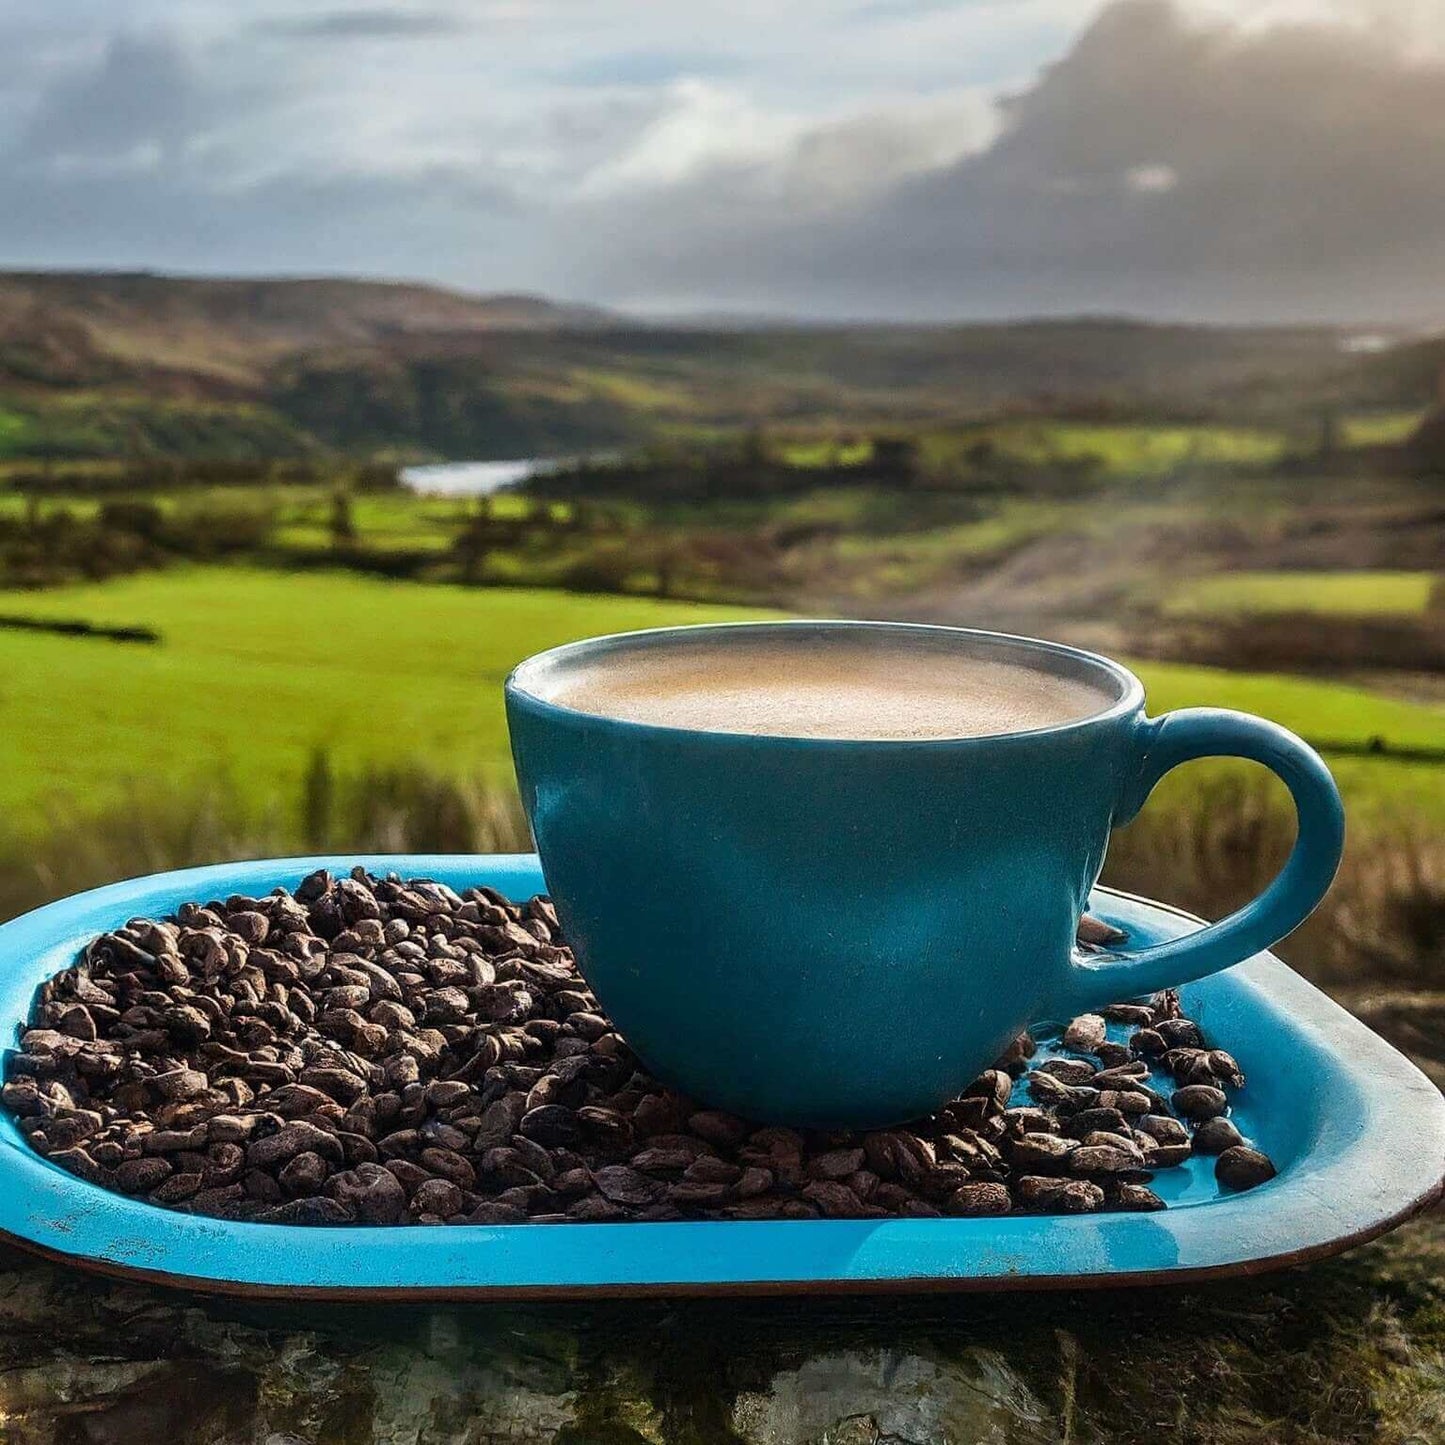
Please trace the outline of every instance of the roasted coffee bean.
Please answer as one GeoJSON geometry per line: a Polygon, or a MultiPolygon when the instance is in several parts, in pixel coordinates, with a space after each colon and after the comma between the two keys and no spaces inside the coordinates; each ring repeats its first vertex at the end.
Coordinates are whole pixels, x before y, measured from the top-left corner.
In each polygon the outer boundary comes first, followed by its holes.
{"type": "Polygon", "coordinates": [[[753,1126],[746,1121],[721,1111],[700,1111],[690,1115],[687,1120],[687,1127],[690,1132],[719,1147],[734,1147],[741,1143],[752,1131],[753,1126]]]}
{"type": "Polygon", "coordinates": [[[616,1165],[594,1170],[594,1182],[604,1197],[613,1203],[624,1205],[641,1205],[655,1202],[662,1197],[662,1186],[655,1181],[627,1166],[616,1165]]]}
{"type": "Polygon", "coordinates": [[[204,1182],[204,1175],[198,1171],[188,1173],[174,1174],[150,1191],[150,1197],[154,1202],[162,1204],[176,1204],[190,1198],[200,1190],[204,1182]]]}
{"type": "Polygon", "coordinates": [[[1130,1054],[1142,1058],[1150,1058],[1161,1057],[1169,1048],[1163,1037],[1152,1027],[1138,1029],[1131,1037],[1129,1043],[1130,1054]]]}
{"type": "Polygon", "coordinates": [[[841,1180],[862,1167],[865,1157],[865,1152],[861,1148],[832,1150],[816,1156],[806,1165],[806,1172],[811,1178],[825,1180],[841,1180]]]}
{"type": "MultiPolygon", "coordinates": [[[[846,1185],[832,1180],[814,1180],[806,1185],[802,1191],[802,1197],[816,1206],[822,1215],[829,1218],[854,1218],[866,1216],[869,1211],[846,1185]]],[[[882,1210],[875,1210],[875,1214],[881,1214],[882,1210]]]]}
{"type": "Polygon", "coordinates": [[[1247,1190],[1274,1178],[1277,1171],[1266,1154],[1247,1146],[1237,1145],[1226,1149],[1218,1156],[1215,1166],[1216,1179],[1223,1185],[1233,1190],[1247,1190]]]}
{"type": "Polygon", "coordinates": [[[1103,1204],[1103,1191],[1097,1184],[1081,1179],[1066,1179],[1036,1176],[1023,1176],[1016,1181],[1015,1190],[1018,1203],[1024,1208],[1038,1210],[1051,1210],[1064,1213],[1084,1213],[1097,1211],[1103,1204]]]}
{"type": "MultiPolygon", "coordinates": [[[[1006,1070],[990,1069],[981,1074],[964,1092],[963,1099],[979,1097],[994,1104],[999,1111],[1008,1106],[1011,1097],[1013,1081],[1006,1070]]],[[[1080,1080],[1066,1080],[1063,1082],[1083,1082],[1080,1080]]]]}
{"type": "Polygon", "coordinates": [[[1194,1121],[1201,1121],[1213,1118],[1224,1113],[1228,1106],[1228,1100],[1223,1091],[1212,1086],[1195,1084],[1175,1091],[1170,1100],[1172,1106],[1179,1115],[1194,1121]]]}
{"type": "Polygon", "coordinates": [[[1021,1170],[1031,1173],[1067,1173],[1070,1168],[1070,1157],[1081,1147],[1076,1141],[1051,1134],[1032,1133],[1023,1135],[1012,1148],[1010,1155],[1011,1161],[1021,1170]]]}
{"type": "Polygon", "coordinates": [[[564,1146],[574,1143],[580,1136],[582,1131],[574,1111],[560,1105],[552,1104],[532,1109],[521,1118],[518,1132],[546,1147],[564,1146]]]}
{"type": "Polygon", "coordinates": [[[1070,1087],[1089,1084],[1094,1079],[1096,1071],[1093,1065],[1083,1060],[1060,1058],[1046,1061],[1039,1065],[1036,1072],[1047,1075],[1070,1087]]]}
{"type": "Polygon", "coordinates": [[[1152,1190],[1142,1183],[1112,1180],[1106,1183],[1104,1192],[1106,1207],[1123,1211],[1150,1212],[1166,1208],[1165,1202],[1152,1190]]]}
{"type": "Polygon", "coordinates": [[[1027,1087],[1030,1095],[1036,1102],[1045,1107],[1056,1107],[1065,1106],[1074,1100],[1074,1087],[1064,1082],[1052,1072],[1036,1071],[1029,1074],[1027,1078],[1027,1087]]]}
{"type": "Polygon", "coordinates": [[[433,1178],[420,1185],[411,1197],[408,1207],[413,1214],[433,1214],[443,1218],[460,1211],[463,1200],[462,1190],[454,1181],[441,1178],[433,1178]]]}
{"type": "Polygon", "coordinates": [[[1193,1133],[1193,1147],[1196,1152],[1207,1155],[1219,1155],[1229,1149],[1243,1145],[1244,1141],[1238,1129],[1231,1120],[1217,1116],[1200,1122],[1193,1133]]]}
{"type": "Polygon", "coordinates": [[[1028,1062],[1038,1050],[1036,1042],[1031,1033],[1025,1032],[1017,1036],[994,1066],[1016,1078],[1027,1072],[1028,1062]]]}
{"type": "Polygon", "coordinates": [[[149,1193],[171,1175],[171,1167],[162,1156],[147,1156],[125,1161],[116,1168],[115,1177],[118,1186],[127,1193],[149,1193]]]}
{"type": "Polygon", "coordinates": [[[1099,1014],[1084,1014],[1072,1020],[1064,1030],[1062,1040],[1064,1047],[1083,1053],[1093,1053],[1106,1040],[1106,1022],[1099,1014]]]}
{"type": "Polygon", "coordinates": [[[1101,1090],[1110,1089],[1127,1090],[1146,1080],[1149,1074],[1148,1066],[1139,1060],[1099,1070],[1090,1081],[1092,1086],[1101,1090]]]}
{"type": "Polygon", "coordinates": [[[1193,1151],[1188,1143],[1171,1144],[1159,1143],[1151,1140],[1140,1145],[1143,1150],[1146,1170],[1174,1168],[1184,1163],[1190,1158],[1193,1151]]]}
{"type": "Polygon", "coordinates": [[[1002,1215],[1010,1212],[1014,1204],[1006,1186],[1000,1183],[969,1183],[953,1192],[948,1201],[948,1213],[965,1216],[1002,1215]]]}
{"type": "Polygon", "coordinates": [[[1197,1024],[1185,1017],[1162,1018],[1152,1026],[1155,1032],[1162,1038],[1169,1049],[1184,1047],[1197,1049],[1205,1047],[1205,1040],[1197,1024]]]}
{"type": "MultiPolygon", "coordinates": [[[[1167,1145],[1188,1144],[1190,1136],[1187,1130],[1179,1120],[1170,1116],[1155,1114],[1149,1114],[1137,1121],[1135,1127],[1159,1143],[1167,1145]]],[[[1196,1130],[1196,1140],[1200,1131],[1196,1130]]],[[[1201,1129],[1207,1126],[1201,1125],[1201,1129]]]]}
{"type": "MultiPolygon", "coordinates": [[[[1241,1087],[1239,1065],[1183,1016],[1172,991],[1070,1020],[1062,1045],[1089,1058],[1041,1057],[1032,1034],[1019,1035],[999,1061],[929,1119],[870,1133],[761,1127],[677,1096],[646,1074],[579,977],[545,900],[516,906],[490,888],[455,892],[429,880],[378,879],[357,868],[341,879],[313,874],[296,892],[181,906],[174,921],[137,920],[90,943],[79,961],[40,989],[34,1018],[6,1062],[2,1103],[35,1149],[88,1181],[184,1211],[266,1222],[396,1224],[912,1217],[1161,1208],[1138,1176],[1219,1149],[1222,1187],[1263,1176],[1258,1157],[1225,1119],[1222,1086],[1241,1087]],[[1171,1072],[1176,1090],[1168,1102],[1151,1087],[1150,1063],[1171,1072]],[[1105,1020],[1135,1029],[1128,1046],[1108,1039],[1105,1020]],[[1029,1106],[1013,1106],[1014,1081],[1026,1075],[1029,1106]],[[1196,1125],[1194,1137],[1168,1112],[1171,1106],[1196,1125]]],[[[1080,946],[1106,949],[1121,940],[1106,924],[1084,920],[1080,946]]]]}
{"type": "Polygon", "coordinates": [[[354,1213],[339,1201],[326,1197],[307,1197],[295,1199],[263,1209],[253,1216],[256,1222],[296,1225],[327,1225],[349,1223],[355,1218],[354,1213]]]}
{"type": "Polygon", "coordinates": [[[1085,914],[1080,917],[1076,933],[1077,940],[1081,943],[1101,947],[1114,946],[1127,940],[1127,934],[1122,930],[1089,914],[1085,914]]]}
{"type": "Polygon", "coordinates": [[[278,1181],[287,1193],[293,1195],[310,1195],[319,1193],[329,1175],[328,1163],[318,1154],[307,1151],[294,1156],[277,1174],[278,1181]]]}
{"type": "Polygon", "coordinates": [[[1150,1027],[1154,1019],[1154,1011],[1147,1006],[1135,1004],[1114,1004],[1106,1007],[1101,1011],[1103,1016],[1107,1020],[1137,1027],[1150,1027]]]}
{"type": "Polygon", "coordinates": [[[1114,1174],[1142,1168],[1144,1161],[1142,1152],[1130,1141],[1121,1141],[1117,1144],[1098,1145],[1082,1144],[1068,1156],[1068,1166],[1071,1172],[1080,1175],[1093,1175],[1114,1174]]]}

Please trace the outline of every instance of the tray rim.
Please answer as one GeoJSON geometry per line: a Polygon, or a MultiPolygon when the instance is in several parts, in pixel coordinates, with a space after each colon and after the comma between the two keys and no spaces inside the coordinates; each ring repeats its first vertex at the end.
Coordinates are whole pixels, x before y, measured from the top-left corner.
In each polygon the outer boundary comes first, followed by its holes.
{"type": "MultiPolygon", "coordinates": [[[[1387,1104],[1373,1133],[1366,1132],[1303,1179],[1290,1167],[1263,1190],[1153,1215],[1013,1216],[1014,1231],[1058,1234],[1053,1248],[1084,1257],[1108,1234],[1124,1250],[1141,1231],[1226,1238],[1243,1217],[1303,1214],[1305,1242],[1211,1262],[1149,1267],[1034,1268],[1032,1259],[980,1272],[829,1273],[715,1278],[685,1277],[486,1281],[310,1283],[251,1277],[159,1267],[85,1247],[97,1215],[116,1214],[131,1225],[167,1220],[163,1233],[180,1235],[168,1252],[204,1254],[207,1243],[250,1257],[253,1230],[308,1257],[321,1234],[350,1236],[361,1243],[393,1246],[426,1236],[472,1251],[516,1231],[529,1232],[518,1253],[543,1264],[554,1231],[532,1239],[529,1226],[447,1226],[423,1231],[390,1226],[311,1227],[245,1224],[179,1214],[93,1186],[11,1143],[0,1144],[0,1182],[18,1173],[0,1193],[0,1240],[51,1261],[117,1279],[240,1298],[322,1302],[591,1299],[612,1297],[821,1295],[1059,1290],[1173,1284],[1246,1277],[1327,1257],[1379,1236],[1429,1208],[1445,1195],[1445,1096],[1402,1054],[1269,952],[1259,954],[1202,986],[1218,988],[1223,980],[1269,1012],[1287,1011],[1294,1028],[1324,1037],[1342,1034],[1364,1052],[1369,1069],[1335,1049],[1330,1082],[1371,1105],[1387,1104]],[[76,1213],[17,1228],[16,1216],[45,1192],[78,1198],[76,1213]],[[1387,1180],[1388,1208],[1330,1192],[1362,1178],[1387,1180]],[[48,1175],[46,1191],[25,1175],[48,1175]]],[[[536,855],[342,855],[252,860],[146,875],[70,896],[0,925],[0,977],[13,952],[27,963],[30,989],[45,975],[34,967],[63,943],[171,900],[275,886],[319,867],[394,870],[414,876],[511,874],[541,880],[536,855]]],[[[644,1226],[653,1258],[693,1256],[709,1241],[737,1260],[778,1250],[791,1257],[804,1240],[848,1247],[882,1236],[882,1248],[936,1255],[953,1241],[979,1248],[995,1220],[946,1218],[930,1220],[694,1221],[644,1226]]],[[[643,1225],[567,1224],[567,1254],[600,1251],[643,1225]]],[[[1096,895],[1169,924],[1203,925],[1186,911],[1113,888],[1099,887],[1096,895]]],[[[125,1242],[135,1251],[133,1227],[125,1242]]]]}

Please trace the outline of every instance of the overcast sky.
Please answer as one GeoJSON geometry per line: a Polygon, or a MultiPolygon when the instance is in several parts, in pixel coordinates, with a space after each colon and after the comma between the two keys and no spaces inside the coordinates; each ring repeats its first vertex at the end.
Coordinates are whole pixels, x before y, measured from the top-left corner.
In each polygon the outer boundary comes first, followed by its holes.
{"type": "Polygon", "coordinates": [[[654,312],[718,310],[828,317],[949,318],[1106,310],[1205,319],[1437,320],[1445,310],[1445,0],[469,0],[376,0],[0,0],[0,264],[256,273],[345,273],[430,279],[480,291],[524,290],[654,312]]]}

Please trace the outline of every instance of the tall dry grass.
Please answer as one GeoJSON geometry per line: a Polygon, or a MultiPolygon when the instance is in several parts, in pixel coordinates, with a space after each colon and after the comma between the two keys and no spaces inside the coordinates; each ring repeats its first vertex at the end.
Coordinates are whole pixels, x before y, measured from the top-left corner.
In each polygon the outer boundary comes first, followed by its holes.
{"type": "MultiPolygon", "coordinates": [[[[138,793],[100,814],[57,813],[41,839],[0,833],[0,918],[105,881],[191,864],[303,852],[491,852],[527,848],[527,828],[514,795],[476,782],[447,779],[415,765],[339,773],[324,754],[316,755],[293,808],[257,814],[238,788],[221,781],[202,794],[138,793]]],[[[1441,987],[1445,976],[1445,841],[1423,827],[1399,821],[1354,829],[1340,876],[1322,908],[1280,950],[1300,970],[1333,989],[1441,987]]],[[[1116,886],[1172,902],[1205,917],[1216,918],[1260,891],[1279,868],[1292,843],[1293,821],[1262,781],[1225,773],[1172,804],[1160,799],[1114,839],[1104,879],[1116,886]]]]}
{"type": "MultiPolygon", "coordinates": [[[[1311,979],[1337,989],[1377,986],[1445,989],[1445,838],[1422,821],[1401,817],[1351,826],[1339,877],[1317,912],[1277,950],[1311,979]]],[[[1170,806],[1151,805],[1113,839],[1103,881],[1121,888],[1165,900],[1211,920],[1220,917],[1259,893],[1279,871],[1295,839],[1293,819],[1267,778],[1222,773],[1170,806]]]]}

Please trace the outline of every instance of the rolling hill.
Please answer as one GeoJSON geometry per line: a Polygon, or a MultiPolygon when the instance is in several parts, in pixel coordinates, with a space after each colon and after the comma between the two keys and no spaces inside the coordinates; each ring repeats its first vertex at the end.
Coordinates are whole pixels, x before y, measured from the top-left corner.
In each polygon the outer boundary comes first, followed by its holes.
{"type": "Polygon", "coordinates": [[[947,326],[646,325],[611,312],[534,297],[472,295],[419,284],[325,278],[219,279],[132,273],[0,272],[0,456],[76,456],[162,452],[249,455],[327,449],[480,457],[564,450],[751,425],[949,421],[1005,410],[1073,412],[1089,415],[1288,416],[1329,401],[1418,404],[1429,398],[1439,343],[1419,343],[1374,356],[1352,354],[1338,328],[1157,325],[1111,318],[947,326]]]}

